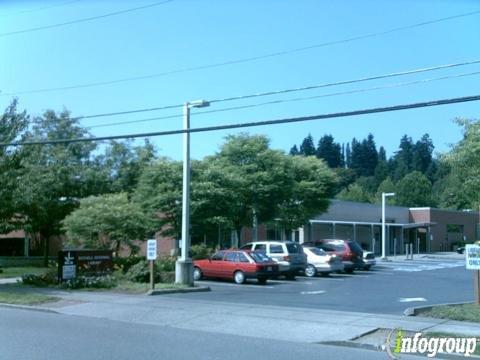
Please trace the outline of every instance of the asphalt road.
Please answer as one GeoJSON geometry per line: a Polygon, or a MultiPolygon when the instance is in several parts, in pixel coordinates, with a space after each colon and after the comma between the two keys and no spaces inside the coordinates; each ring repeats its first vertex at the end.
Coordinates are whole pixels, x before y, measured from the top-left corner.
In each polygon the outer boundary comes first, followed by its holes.
{"type": "MultiPolygon", "coordinates": [[[[375,359],[386,360],[386,353],[359,349],[253,338],[246,336],[236,336],[166,327],[114,321],[109,320],[12,309],[0,308],[0,360],[95,360],[170,359],[227,359],[231,360],[242,359],[273,359],[277,360],[288,359],[336,359],[349,360],[375,359]]],[[[402,358],[419,358],[402,356],[402,358]]]]}
{"type": "Polygon", "coordinates": [[[340,311],[347,311],[392,314],[402,314],[407,307],[432,304],[474,301],[473,286],[473,273],[466,270],[464,266],[442,268],[442,264],[446,266],[454,262],[427,261],[417,261],[412,265],[401,265],[397,267],[391,264],[384,266],[380,265],[370,271],[357,271],[353,275],[341,274],[335,274],[328,277],[320,277],[314,278],[298,277],[296,281],[290,281],[282,279],[270,281],[264,286],[258,284],[255,280],[250,280],[246,285],[238,285],[228,281],[221,281],[209,280],[197,283],[212,287],[212,292],[192,294],[176,294],[167,296],[216,301],[259,304],[307,308],[328,309],[340,311]]]}

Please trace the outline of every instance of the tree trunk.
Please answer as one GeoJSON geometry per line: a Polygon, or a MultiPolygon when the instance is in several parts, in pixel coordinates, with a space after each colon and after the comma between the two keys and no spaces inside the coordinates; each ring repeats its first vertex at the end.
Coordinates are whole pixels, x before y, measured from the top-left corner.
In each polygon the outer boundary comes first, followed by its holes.
{"type": "Polygon", "coordinates": [[[50,237],[48,236],[44,236],[41,234],[39,235],[42,237],[44,237],[44,259],[43,263],[44,267],[48,267],[49,256],[50,244],[50,237]]]}

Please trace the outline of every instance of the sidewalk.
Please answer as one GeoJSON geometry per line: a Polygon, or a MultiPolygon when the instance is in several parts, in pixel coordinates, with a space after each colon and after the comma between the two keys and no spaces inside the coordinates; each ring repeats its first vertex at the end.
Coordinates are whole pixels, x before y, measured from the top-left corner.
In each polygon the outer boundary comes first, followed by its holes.
{"type": "Polygon", "coordinates": [[[226,334],[248,336],[259,338],[303,342],[348,341],[379,329],[399,329],[417,332],[431,331],[455,333],[461,335],[480,336],[480,323],[472,323],[430,318],[349,312],[244,304],[223,303],[173,297],[167,295],[155,296],[131,295],[108,293],[54,291],[50,294],[63,298],[60,302],[46,305],[42,307],[62,314],[100,318],[131,323],[138,323],[226,334]]]}

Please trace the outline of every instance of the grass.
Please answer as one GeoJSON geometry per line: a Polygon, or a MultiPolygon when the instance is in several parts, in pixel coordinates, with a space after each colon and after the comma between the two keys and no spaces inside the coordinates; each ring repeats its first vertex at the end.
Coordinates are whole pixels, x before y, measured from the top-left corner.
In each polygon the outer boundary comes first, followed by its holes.
{"type": "Polygon", "coordinates": [[[45,272],[49,268],[39,267],[2,267],[3,272],[0,273],[0,279],[5,278],[10,278],[21,277],[22,275],[27,273],[32,274],[41,274],[45,272]]]}
{"type": "Polygon", "coordinates": [[[463,304],[461,305],[450,305],[440,306],[434,307],[430,310],[425,311],[420,314],[422,316],[426,316],[436,318],[447,319],[461,321],[480,322],[480,305],[470,304],[463,304]]]}
{"type": "MultiPolygon", "coordinates": [[[[136,294],[142,293],[146,293],[150,288],[150,283],[138,283],[125,280],[120,280],[118,285],[114,288],[108,290],[118,291],[136,294]]],[[[188,286],[179,284],[167,283],[155,283],[155,289],[180,289],[185,288],[188,286]]]]}
{"type": "Polygon", "coordinates": [[[57,297],[40,294],[20,292],[6,292],[0,291],[0,303],[14,304],[21,305],[37,305],[45,303],[50,302],[58,301],[60,299],[57,297]]]}

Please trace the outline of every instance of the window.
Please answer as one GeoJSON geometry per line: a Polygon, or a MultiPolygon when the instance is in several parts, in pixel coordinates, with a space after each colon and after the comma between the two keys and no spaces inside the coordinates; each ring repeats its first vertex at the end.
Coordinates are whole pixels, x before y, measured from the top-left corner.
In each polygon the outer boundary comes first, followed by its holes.
{"type": "Polygon", "coordinates": [[[234,252],[230,253],[227,253],[226,258],[225,256],[225,261],[234,262],[238,262],[238,253],[234,252]]]}
{"type": "Polygon", "coordinates": [[[243,263],[248,263],[250,262],[246,255],[244,253],[240,253],[238,254],[239,256],[239,261],[243,263]]]}
{"type": "Polygon", "coordinates": [[[263,254],[259,252],[257,253],[254,252],[249,254],[256,263],[269,262],[273,261],[270,258],[263,254]]]}
{"type": "Polygon", "coordinates": [[[265,253],[266,251],[266,244],[256,244],[254,250],[255,251],[261,252],[265,253]]]}
{"type": "Polygon", "coordinates": [[[273,254],[280,254],[284,252],[283,249],[282,245],[278,245],[270,244],[270,253],[273,254]]]}
{"type": "Polygon", "coordinates": [[[215,261],[219,261],[223,260],[223,258],[225,254],[225,252],[224,251],[220,251],[216,253],[211,257],[211,260],[215,261]]]}
{"type": "Polygon", "coordinates": [[[288,243],[287,245],[287,249],[289,253],[303,253],[303,250],[301,246],[297,244],[293,243],[288,243]]]}

